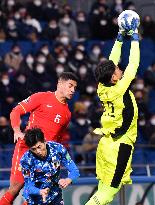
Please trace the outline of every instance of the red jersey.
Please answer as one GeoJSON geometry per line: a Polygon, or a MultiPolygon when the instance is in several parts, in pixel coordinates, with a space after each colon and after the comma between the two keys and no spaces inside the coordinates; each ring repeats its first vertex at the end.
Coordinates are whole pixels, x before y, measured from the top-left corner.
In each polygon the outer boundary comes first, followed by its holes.
{"type": "MultiPolygon", "coordinates": [[[[27,127],[25,128],[27,129],[35,127],[41,128],[43,132],[47,141],[59,141],[59,136],[63,130],[67,127],[70,121],[71,116],[71,112],[69,111],[68,104],[66,103],[61,103],[56,97],[54,92],[53,92],[47,91],[49,92],[39,92],[32,95],[26,99],[19,103],[19,105],[15,107],[13,112],[18,112],[18,110],[21,110],[20,115],[26,113],[30,112],[30,115],[27,127]],[[20,106],[20,109],[17,108],[20,106]]],[[[18,115],[20,113],[16,113],[17,118],[12,118],[11,121],[12,127],[14,127],[19,126],[18,115]]]]}

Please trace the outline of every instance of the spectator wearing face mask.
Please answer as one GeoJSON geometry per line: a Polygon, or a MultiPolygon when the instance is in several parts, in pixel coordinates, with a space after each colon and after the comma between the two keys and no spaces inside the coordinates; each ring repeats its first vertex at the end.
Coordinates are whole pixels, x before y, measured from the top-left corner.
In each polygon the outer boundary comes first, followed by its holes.
{"type": "Polygon", "coordinates": [[[0,99],[2,103],[4,99],[5,100],[6,97],[10,95],[13,96],[14,92],[13,94],[14,90],[14,85],[8,74],[9,73],[2,73],[0,77],[0,99]]]}
{"type": "Polygon", "coordinates": [[[84,63],[80,65],[78,69],[77,74],[79,78],[79,84],[78,88],[81,95],[85,93],[85,89],[86,87],[89,83],[90,82],[94,82],[95,79],[94,78],[92,70],[89,70],[88,66],[84,63]]]}
{"type": "Polygon", "coordinates": [[[64,14],[62,18],[60,19],[59,24],[60,31],[60,35],[63,33],[67,33],[70,41],[76,41],[78,39],[78,35],[77,28],[75,21],[67,14],[64,14]]]}
{"type": "Polygon", "coordinates": [[[34,18],[40,21],[41,20],[43,20],[43,10],[42,1],[40,0],[35,0],[28,2],[27,6],[27,10],[30,15],[33,17],[31,18],[34,18]]]}
{"type": "Polygon", "coordinates": [[[142,25],[142,36],[145,38],[150,38],[154,40],[155,38],[155,22],[152,17],[152,15],[151,17],[148,13],[148,15],[146,15],[143,17],[141,25],[142,25]]]}
{"type": "Polygon", "coordinates": [[[111,7],[111,15],[113,16],[117,15],[118,16],[123,10],[124,5],[123,0],[114,0],[114,2],[111,7]]]}
{"type": "Polygon", "coordinates": [[[85,52],[82,51],[78,49],[75,49],[72,54],[72,56],[69,60],[68,65],[69,65],[69,69],[73,72],[77,73],[79,69],[80,66],[84,64],[86,64],[88,66],[89,61],[88,60],[86,55],[85,52]]]}
{"type": "Polygon", "coordinates": [[[4,58],[4,61],[8,68],[12,69],[15,73],[16,72],[19,70],[20,66],[21,63],[23,59],[23,55],[22,55],[20,47],[16,44],[14,44],[11,49],[11,51],[6,54],[4,58]]]}
{"type": "MultiPolygon", "coordinates": [[[[94,123],[92,122],[89,128],[89,132],[85,135],[81,146],[81,150],[84,160],[86,164],[94,164],[94,163],[96,159],[96,151],[98,143],[101,137],[101,135],[98,135],[93,132],[96,127],[100,127],[100,123],[94,123]]],[[[92,172],[94,172],[93,169],[92,172]]],[[[90,173],[90,170],[89,171],[90,173]]]]}
{"type": "Polygon", "coordinates": [[[96,9],[95,9],[93,13],[90,13],[90,17],[89,20],[90,24],[91,32],[92,39],[97,40],[105,40],[109,39],[109,32],[110,24],[110,20],[107,8],[105,5],[101,5],[103,6],[100,6],[96,9]]]}
{"type": "Polygon", "coordinates": [[[89,125],[89,120],[88,120],[86,115],[84,114],[78,114],[75,119],[71,124],[69,128],[70,136],[71,136],[71,140],[73,143],[73,149],[75,156],[75,160],[77,163],[81,163],[83,159],[82,156],[82,154],[80,150],[81,150],[81,146],[84,136],[88,133],[89,125]]]}
{"type": "Polygon", "coordinates": [[[92,66],[92,70],[94,71],[98,63],[100,58],[103,54],[102,53],[102,49],[100,44],[93,44],[93,45],[89,53],[89,58],[92,66]]]}
{"type": "Polygon", "coordinates": [[[9,116],[12,109],[15,103],[14,90],[15,92],[14,88],[14,84],[13,79],[12,81],[7,73],[3,73],[0,78],[0,98],[1,106],[0,111],[1,109],[1,114],[8,118],[9,120],[9,116]]]}
{"type": "Polygon", "coordinates": [[[35,61],[34,56],[30,53],[28,54],[27,54],[21,63],[20,67],[17,73],[19,73],[25,75],[27,77],[31,76],[32,75],[32,71],[34,66],[35,61]]]}
{"type": "Polygon", "coordinates": [[[7,40],[17,40],[19,37],[19,31],[15,21],[13,18],[9,18],[6,23],[5,30],[7,40]]]}
{"type": "Polygon", "coordinates": [[[84,41],[90,39],[90,30],[88,22],[86,18],[86,15],[84,11],[80,11],[77,13],[76,22],[78,34],[78,41],[84,41]]]}
{"type": "Polygon", "coordinates": [[[7,0],[5,1],[4,2],[4,12],[9,15],[10,14],[13,12],[14,12],[15,8],[15,0],[7,0]]]}
{"type": "Polygon", "coordinates": [[[55,19],[50,19],[52,20],[49,20],[48,24],[44,29],[42,33],[42,39],[52,41],[52,40],[56,40],[58,37],[60,33],[60,29],[58,23],[55,19]]]}
{"type": "Polygon", "coordinates": [[[45,21],[50,21],[52,19],[59,20],[60,17],[59,6],[57,2],[58,1],[52,0],[48,0],[48,1],[44,3],[43,13],[45,21]]]}
{"type": "Polygon", "coordinates": [[[30,74],[28,77],[25,75],[21,73],[17,73],[15,77],[14,83],[15,89],[14,95],[16,100],[16,102],[18,102],[22,101],[22,100],[27,98],[30,94],[30,93],[28,89],[28,85],[27,78],[30,78],[30,74]]]}
{"type": "Polygon", "coordinates": [[[13,137],[13,132],[9,124],[9,122],[6,117],[2,116],[0,118],[0,144],[13,144],[13,140],[12,135],[13,137]]]}
{"type": "Polygon", "coordinates": [[[48,75],[45,65],[41,63],[36,63],[36,64],[33,71],[33,75],[29,78],[28,79],[27,86],[28,84],[28,89],[31,93],[45,91],[50,90],[55,88],[55,84],[54,86],[51,76],[48,75]]]}

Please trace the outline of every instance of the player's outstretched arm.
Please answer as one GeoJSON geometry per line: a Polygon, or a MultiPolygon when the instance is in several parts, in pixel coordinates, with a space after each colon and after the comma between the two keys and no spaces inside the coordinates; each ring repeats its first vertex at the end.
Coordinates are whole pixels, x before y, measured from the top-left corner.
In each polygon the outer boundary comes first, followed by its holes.
{"type": "Polygon", "coordinates": [[[111,52],[109,58],[109,60],[112,60],[116,66],[117,66],[120,60],[121,52],[121,50],[123,42],[124,36],[124,31],[123,33],[120,29],[117,36],[117,37],[114,44],[111,52]]]}

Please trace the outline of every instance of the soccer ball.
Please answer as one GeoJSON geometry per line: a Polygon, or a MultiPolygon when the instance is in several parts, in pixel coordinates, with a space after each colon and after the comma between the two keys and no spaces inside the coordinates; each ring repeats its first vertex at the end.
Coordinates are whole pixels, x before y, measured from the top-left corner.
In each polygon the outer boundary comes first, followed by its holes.
{"type": "Polygon", "coordinates": [[[136,25],[137,29],[140,23],[140,18],[139,16],[135,11],[131,10],[126,10],[124,11],[119,15],[118,20],[118,25],[121,32],[125,32],[128,33],[129,31],[130,30],[124,28],[128,28],[131,27],[132,20],[135,19],[136,19],[136,25]]]}

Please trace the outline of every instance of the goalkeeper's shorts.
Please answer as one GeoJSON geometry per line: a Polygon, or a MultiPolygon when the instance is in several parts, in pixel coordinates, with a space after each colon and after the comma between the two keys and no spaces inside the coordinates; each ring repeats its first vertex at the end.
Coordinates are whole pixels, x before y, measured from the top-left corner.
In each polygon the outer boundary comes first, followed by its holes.
{"type": "Polygon", "coordinates": [[[126,137],[127,133],[125,134],[126,135],[116,139],[114,139],[110,136],[111,135],[102,137],[98,145],[96,157],[96,170],[97,178],[103,182],[106,185],[116,188],[120,187],[123,184],[131,184],[132,182],[130,175],[132,170],[131,168],[131,164],[133,149],[133,144],[129,138],[126,137]]]}

